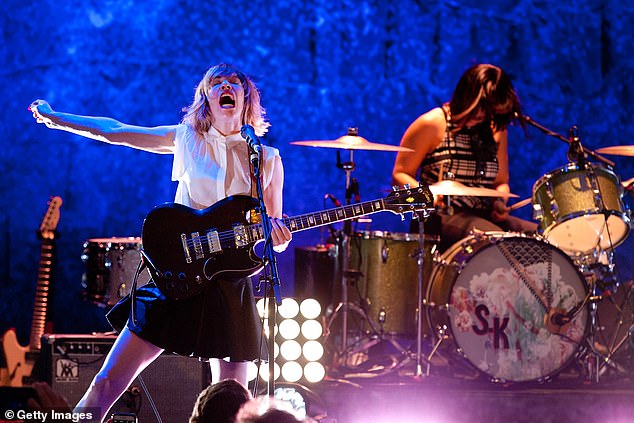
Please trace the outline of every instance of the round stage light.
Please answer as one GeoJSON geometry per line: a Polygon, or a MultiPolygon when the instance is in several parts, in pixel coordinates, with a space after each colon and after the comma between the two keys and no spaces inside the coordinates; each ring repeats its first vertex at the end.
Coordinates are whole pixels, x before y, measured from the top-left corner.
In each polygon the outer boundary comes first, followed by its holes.
{"type": "Polygon", "coordinates": [[[284,298],[281,305],[278,308],[278,313],[284,318],[295,318],[298,314],[300,309],[299,305],[295,299],[291,298],[284,298]]]}
{"type": "Polygon", "coordinates": [[[310,340],[315,340],[319,338],[322,334],[322,329],[321,325],[318,321],[314,320],[307,320],[302,324],[301,328],[301,332],[304,337],[310,340]]]}
{"type": "Polygon", "coordinates": [[[282,376],[286,381],[291,382],[296,382],[301,378],[303,373],[302,366],[298,363],[294,361],[289,361],[284,363],[282,367],[282,376]]]}
{"type": "Polygon", "coordinates": [[[285,360],[292,361],[297,360],[301,356],[302,352],[302,347],[297,341],[293,340],[288,340],[283,342],[280,348],[281,354],[285,360]]]}
{"type": "Polygon", "coordinates": [[[303,316],[307,319],[316,319],[321,313],[321,307],[318,301],[309,297],[308,299],[303,300],[300,306],[300,310],[303,316]]]}
{"type": "Polygon", "coordinates": [[[300,332],[300,326],[298,322],[292,319],[284,319],[280,324],[280,335],[285,339],[296,339],[300,332]]]}
{"type": "Polygon", "coordinates": [[[325,368],[321,363],[317,362],[308,362],[304,367],[304,375],[305,379],[309,382],[314,383],[321,381],[325,376],[325,368]]]}
{"type": "Polygon", "coordinates": [[[309,340],[304,344],[302,348],[304,357],[310,361],[315,361],[319,360],[323,357],[324,351],[322,344],[317,341],[313,340],[309,340]]]}
{"type": "MultiPolygon", "coordinates": [[[[260,364],[259,370],[259,374],[261,378],[265,381],[269,380],[268,375],[269,377],[269,367],[268,363],[264,362],[260,364]]],[[[280,368],[278,364],[274,362],[274,371],[275,379],[273,380],[278,380],[280,376],[280,368]]]]}

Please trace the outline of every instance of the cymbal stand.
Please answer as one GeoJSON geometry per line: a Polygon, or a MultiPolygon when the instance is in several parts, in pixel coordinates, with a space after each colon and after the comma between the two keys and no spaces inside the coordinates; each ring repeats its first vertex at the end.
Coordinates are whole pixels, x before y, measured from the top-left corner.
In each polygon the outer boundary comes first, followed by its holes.
{"type": "MultiPolygon", "coordinates": [[[[417,325],[416,362],[416,367],[415,376],[419,377],[423,375],[422,364],[423,364],[422,355],[423,309],[423,297],[424,275],[425,242],[424,237],[425,232],[424,227],[425,221],[429,215],[426,211],[417,212],[417,217],[419,222],[418,227],[418,250],[416,251],[417,265],[417,325]]],[[[429,361],[427,361],[426,374],[429,375],[429,361]]]]}
{"type": "MultiPolygon", "coordinates": [[[[343,229],[337,239],[338,263],[339,270],[338,274],[341,284],[341,300],[337,305],[326,324],[326,336],[330,336],[330,329],[337,316],[341,313],[341,349],[346,355],[350,354],[348,334],[349,311],[355,312],[369,324],[372,335],[367,342],[356,348],[351,352],[366,350],[383,340],[383,330],[367,315],[367,310],[356,304],[350,303],[348,293],[348,286],[351,281],[356,281],[362,275],[359,270],[348,268],[351,255],[352,220],[344,220],[343,229]]],[[[358,181],[350,175],[356,166],[354,162],[354,149],[349,149],[349,161],[342,163],[339,149],[337,152],[337,167],[345,172],[345,205],[351,205],[353,197],[356,202],[360,201],[358,181]]],[[[358,128],[348,128],[347,136],[358,136],[358,128]]],[[[399,345],[395,345],[401,352],[405,352],[399,345]]]]}
{"type": "MultiPolygon", "coordinates": [[[[348,285],[350,274],[347,268],[348,262],[350,255],[350,243],[349,241],[352,230],[352,225],[350,219],[343,222],[343,231],[341,236],[339,237],[340,245],[339,251],[342,253],[339,258],[339,262],[341,271],[341,301],[332,317],[336,315],[337,310],[342,310],[342,351],[346,350],[348,343],[348,285]]],[[[352,182],[351,173],[355,168],[355,164],[353,158],[353,150],[349,149],[349,161],[342,163],[339,150],[337,150],[337,167],[345,171],[345,204],[350,206],[352,197],[352,182]]],[[[348,134],[353,136],[356,132],[356,128],[349,128],[348,134]]]]}

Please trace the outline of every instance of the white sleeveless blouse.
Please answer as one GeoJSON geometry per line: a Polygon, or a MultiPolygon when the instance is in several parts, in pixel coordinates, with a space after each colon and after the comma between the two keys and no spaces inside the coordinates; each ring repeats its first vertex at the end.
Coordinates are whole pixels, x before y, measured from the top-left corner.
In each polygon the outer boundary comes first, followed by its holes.
{"type": "MultiPolygon", "coordinates": [[[[175,202],[197,209],[205,208],[228,196],[241,194],[246,195],[256,195],[256,188],[251,176],[248,147],[246,142],[239,133],[230,135],[225,137],[212,126],[202,139],[187,124],[179,124],[176,130],[172,176],[172,180],[178,182],[175,198],[175,202]]],[[[263,192],[269,186],[276,166],[283,166],[277,148],[263,146],[263,161],[262,170],[263,192]]]]}

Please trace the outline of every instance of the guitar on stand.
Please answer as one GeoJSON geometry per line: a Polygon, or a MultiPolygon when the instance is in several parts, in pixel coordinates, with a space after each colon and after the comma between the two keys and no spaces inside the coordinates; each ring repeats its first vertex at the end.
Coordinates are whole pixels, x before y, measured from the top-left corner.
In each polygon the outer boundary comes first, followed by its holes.
{"type": "Polygon", "coordinates": [[[0,386],[21,387],[29,384],[30,377],[41,346],[41,337],[45,332],[46,328],[49,293],[52,287],[52,273],[55,256],[55,242],[56,234],[55,230],[60,217],[60,208],[63,200],[58,196],[54,196],[48,203],[48,208],[38,231],[38,236],[42,241],[38,275],[32,319],[29,346],[23,347],[19,344],[15,329],[10,329],[2,336],[2,348],[4,352],[7,369],[0,374],[0,386]]]}

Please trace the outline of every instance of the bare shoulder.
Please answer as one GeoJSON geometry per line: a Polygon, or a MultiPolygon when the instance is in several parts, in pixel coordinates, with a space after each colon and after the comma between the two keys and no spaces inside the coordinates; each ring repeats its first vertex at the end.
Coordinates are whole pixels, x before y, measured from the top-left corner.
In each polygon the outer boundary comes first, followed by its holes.
{"type": "Polygon", "coordinates": [[[446,127],[446,121],[443,111],[440,107],[436,107],[418,117],[410,126],[406,132],[405,137],[413,137],[420,140],[425,140],[425,142],[434,145],[438,144],[443,138],[446,127]]]}

